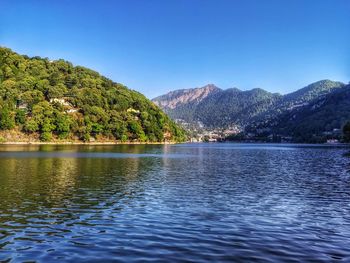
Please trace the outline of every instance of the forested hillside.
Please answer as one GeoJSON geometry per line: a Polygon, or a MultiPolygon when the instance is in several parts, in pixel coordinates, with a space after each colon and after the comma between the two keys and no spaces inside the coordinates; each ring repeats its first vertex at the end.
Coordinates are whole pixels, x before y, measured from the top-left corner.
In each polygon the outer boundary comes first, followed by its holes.
{"type": "Polygon", "coordinates": [[[261,89],[255,89],[247,91],[242,91],[234,87],[233,89],[223,90],[205,98],[196,108],[194,112],[195,118],[203,123],[205,126],[214,128],[217,127],[226,127],[234,124],[244,126],[246,125],[256,116],[270,108],[276,101],[280,99],[281,95],[268,92],[261,89]]]}
{"type": "Polygon", "coordinates": [[[180,141],[185,139],[184,131],[180,128],[164,113],[153,103],[137,92],[130,90],[121,84],[116,83],[94,71],[80,66],[74,66],[69,62],[62,60],[51,61],[46,58],[22,56],[6,48],[0,47],[0,130],[10,132],[16,131],[19,137],[23,134],[30,138],[39,139],[43,141],[60,140],[81,140],[85,141],[98,140],[134,141],[147,142],[180,141]]]}
{"type": "Polygon", "coordinates": [[[281,97],[282,95],[270,93],[261,89],[255,89],[248,91],[242,91],[236,88],[222,90],[211,84],[200,88],[175,91],[153,99],[154,102],[160,106],[174,119],[180,119],[189,122],[201,122],[207,127],[215,128],[229,126],[232,124],[246,125],[255,116],[259,115],[263,111],[265,111],[281,97]],[[197,98],[189,101],[185,98],[197,98]],[[205,96],[198,96],[198,94],[205,94],[205,96]]]}
{"type": "MultiPolygon", "coordinates": [[[[180,119],[187,123],[194,124],[198,122],[202,124],[209,130],[226,128],[231,126],[238,125],[243,133],[239,135],[243,138],[266,138],[270,136],[287,137],[291,140],[301,142],[321,142],[328,138],[340,138],[342,126],[350,119],[350,87],[341,82],[322,80],[311,84],[294,92],[284,95],[273,93],[260,89],[255,89],[244,91],[235,88],[224,90],[217,88],[198,101],[184,101],[177,103],[184,94],[183,91],[169,93],[154,99],[155,102],[163,101],[159,104],[173,119],[180,119]]],[[[186,96],[191,98],[191,90],[186,90],[186,96]]],[[[193,94],[198,93],[198,89],[192,89],[193,94]]]]}
{"type": "MultiPolygon", "coordinates": [[[[317,98],[321,98],[330,93],[343,87],[344,83],[327,80],[321,80],[289,94],[283,95],[266,91],[258,88],[246,91],[243,91],[236,88],[222,90],[216,87],[213,91],[209,92],[200,100],[188,101],[181,99],[183,96],[190,97],[197,93],[201,89],[184,90],[174,91],[152,100],[159,105],[174,119],[181,119],[187,122],[197,122],[199,121],[209,128],[218,128],[227,127],[231,125],[239,125],[243,127],[256,123],[260,123],[271,122],[282,114],[306,105],[310,102],[317,98]]],[[[200,89],[208,88],[206,86],[200,89]]]]}
{"type": "Polygon", "coordinates": [[[197,116],[196,111],[198,105],[204,100],[208,97],[223,91],[211,83],[203,87],[191,89],[185,89],[173,91],[166,94],[153,99],[152,101],[160,107],[174,119],[181,119],[187,122],[192,122],[196,121],[197,116]]]}
{"type": "Polygon", "coordinates": [[[321,141],[329,135],[332,137],[338,132],[341,136],[341,129],[350,119],[350,85],[345,86],[344,85],[330,93],[315,98],[308,103],[285,112],[277,116],[273,120],[258,124],[251,127],[247,127],[249,131],[264,130],[268,129],[269,133],[288,136],[292,136],[295,141],[304,142],[316,142],[321,141]]]}
{"type": "Polygon", "coordinates": [[[322,98],[327,95],[341,88],[345,85],[344,83],[335,81],[327,80],[322,80],[311,84],[294,92],[281,96],[279,100],[271,107],[264,111],[253,120],[256,121],[256,120],[265,122],[268,121],[272,121],[281,114],[288,112],[307,105],[313,100],[322,98]]]}

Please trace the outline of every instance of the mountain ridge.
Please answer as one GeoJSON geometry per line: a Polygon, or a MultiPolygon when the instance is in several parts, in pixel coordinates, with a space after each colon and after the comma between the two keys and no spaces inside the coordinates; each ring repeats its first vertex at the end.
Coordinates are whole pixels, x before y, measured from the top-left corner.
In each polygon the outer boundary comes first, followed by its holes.
{"type": "Polygon", "coordinates": [[[264,123],[253,123],[252,127],[247,127],[248,131],[264,130],[270,133],[293,137],[296,142],[322,142],[323,139],[328,136],[332,137],[333,136],[340,137],[342,128],[350,119],[350,85],[348,84],[327,94],[318,97],[312,100],[307,104],[294,108],[279,115],[274,119],[268,120],[264,123]]]}
{"type": "MultiPolygon", "coordinates": [[[[283,95],[276,93],[272,93],[260,88],[256,88],[249,90],[241,90],[237,88],[232,88],[224,90],[219,89],[215,92],[209,94],[197,103],[184,103],[178,106],[168,108],[163,104],[162,108],[168,113],[170,117],[181,122],[193,124],[199,123],[208,129],[226,128],[235,125],[239,126],[244,131],[248,126],[252,132],[254,126],[257,129],[271,130],[271,132],[280,132],[284,129],[277,129],[277,127],[282,126],[284,116],[303,111],[307,112],[308,106],[323,99],[339,90],[346,89],[347,85],[341,82],[324,79],[310,84],[293,92],[283,95]]],[[[339,126],[341,121],[335,116],[331,116],[330,119],[339,126]]],[[[163,103],[167,99],[171,102],[171,98],[166,95],[162,95],[163,103]]],[[[290,120],[288,128],[292,130],[293,122],[290,120]]],[[[182,91],[174,93],[177,96],[182,96],[182,91]]],[[[307,127],[306,130],[315,130],[307,127]]],[[[157,98],[152,100],[157,103],[157,98]]],[[[288,135],[288,131],[282,133],[288,135]]],[[[185,91],[189,93],[190,89],[185,91]]],[[[336,108],[336,105],[331,106],[336,108]]],[[[297,127],[297,122],[294,126],[297,127]]]]}
{"type": "Polygon", "coordinates": [[[196,102],[198,103],[210,94],[214,92],[221,91],[221,89],[220,89],[213,84],[204,85],[206,86],[190,89],[183,89],[172,91],[164,95],[159,96],[151,100],[154,102],[159,106],[168,108],[173,109],[182,104],[192,102],[196,102]],[[170,102],[169,100],[170,97],[170,102]]]}
{"type": "Polygon", "coordinates": [[[242,90],[236,87],[229,88],[225,89],[222,89],[218,87],[214,84],[207,84],[202,87],[191,88],[183,89],[179,89],[170,91],[162,95],[160,95],[151,99],[152,102],[158,103],[160,99],[165,99],[168,97],[173,97],[177,95],[180,96],[184,93],[188,93],[192,91],[200,90],[209,87],[214,87],[219,91],[229,91],[229,90],[241,92],[247,92],[257,90],[265,91],[274,94],[284,96],[294,96],[299,93],[304,92],[304,93],[308,92],[312,90],[312,86],[322,83],[325,83],[330,82],[335,83],[340,86],[345,86],[346,84],[340,81],[335,81],[328,79],[322,79],[324,80],[319,80],[311,83],[304,87],[288,93],[284,94],[282,94],[278,92],[271,92],[262,88],[259,88],[259,87],[246,90],[242,90]]]}

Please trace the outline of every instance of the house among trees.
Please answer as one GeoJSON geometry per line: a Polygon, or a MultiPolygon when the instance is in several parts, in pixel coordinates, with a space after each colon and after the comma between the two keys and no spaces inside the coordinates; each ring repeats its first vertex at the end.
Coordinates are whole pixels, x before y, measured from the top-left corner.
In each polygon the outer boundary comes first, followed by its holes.
{"type": "Polygon", "coordinates": [[[24,135],[39,139],[43,141],[62,140],[75,140],[90,141],[90,138],[98,140],[113,140],[123,142],[129,141],[150,142],[162,142],[164,138],[164,132],[169,132],[168,140],[177,141],[184,141],[186,137],[185,131],[178,126],[163,112],[151,102],[139,93],[131,90],[121,84],[116,83],[94,71],[80,66],[73,67],[72,63],[61,60],[51,61],[37,57],[22,56],[6,48],[0,47],[0,98],[1,102],[0,113],[0,131],[4,133],[14,130],[24,135]]]}
{"type": "Polygon", "coordinates": [[[50,103],[58,103],[62,105],[63,106],[72,106],[70,102],[65,98],[52,98],[51,100],[50,98],[50,103]]]}
{"type": "Polygon", "coordinates": [[[64,108],[66,113],[71,113],[78,112],[79,110],[79,109],[74,107],[74,105],[70,102],[70,98],[74,98],[76,96],[72,95],[66,94],[62,97],[58,97],[50,98],[50,103],[56,103],[62,105],[64,108]]]}
{"type": "Polygon", "coordinates": [[[72,108],[67,110],[66,109],[66,113],[74,113],[79,111],[79,109],[77,108],[72,108]]]}
{"type": "Polygon", "coordinates": [[[127,111],[127,112],[137,114],[141,113],[140,112],[139,110],[136,110],[132,108],[128,108],[127,111]]]}
{"type": "Polygon", "coordinates": [[[24,110],[27,111],[28,109],[28,104],[24,102],[21,100],[17,100],[16,103],[16,108],[20,110],[24,110]]]}
{"type": "Polygon", "coordinates": [[[137,120],[139,120],[139,116],[140,112],[139,110],[135,110],[134,108],[129,108],[128,107],[127,112],[130,113],[134,115],[134,119],[137,120]]]}

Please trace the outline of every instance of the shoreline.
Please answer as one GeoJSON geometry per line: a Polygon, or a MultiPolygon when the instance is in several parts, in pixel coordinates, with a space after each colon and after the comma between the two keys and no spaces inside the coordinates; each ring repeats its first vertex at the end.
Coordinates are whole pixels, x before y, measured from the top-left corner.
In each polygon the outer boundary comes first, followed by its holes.
{"type": "Polygon", "coordinates": [[[7,142],[0,142],[0,146],[3,145],[87,145],[85,146],[92,145],[90,146],[99,145],[171,145],[187,143],[196,144],[211,144],[215,143],[222,144],[228,143],[237,144],[266,144],[281,145],[285,144],[298,145],[314,145],[335,146],[350,146],[350,143],[338,143],[334,144],[330,143],[296,143],[292,142],[284,143],[262,142],[130,142],[108,141],[103,142],[99,141],[92,142],[74,141],[54,141],[50,142],[32,141],[21,141],[17,142],[9,141],[7,142]]]}
{"type": "Polygon", "coordinates": [[[27,142],[1,142],[0,145],[171,145],[179,143],[177,142],[112,142],[114,141],[108,142],[81,142],[77,141],[69,142],[71,141],[61,142],[46,142],[34,141],[31,141],[27,142]]]}

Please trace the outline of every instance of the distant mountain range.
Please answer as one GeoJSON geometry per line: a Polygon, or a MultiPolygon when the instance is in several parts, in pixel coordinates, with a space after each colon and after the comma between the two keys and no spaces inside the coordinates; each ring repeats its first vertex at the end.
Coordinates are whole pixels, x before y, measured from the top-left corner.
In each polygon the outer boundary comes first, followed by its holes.
{"type": "Polygon", "coordinates": [[[327,136],[341,135],[341,131],[339,131],[343,126],[347,122],[350,120],[350,85],[341,85],[341,87],[332,89],[326,93],[314,97],[310,100],[305,98],[298,104],[281,111],[276,114],[264,115],[257,121],[252,123],[246,127],[246,130],[254,132],[259,131],[294,137],[294,141],[307,142],[320,141],[327,136]]]}
{"type": "Polygon", "coordinates": [[[189,123],[202,123],[207,129],[222,128],[237,125],[250,132],[259,132],[264,131],[270,133],[275,133],[307,139],[315,134],[322,133],[336,129],[340,129],[344,122],[350,119],[350,86],[340,82],[328,80],[321,80],[289,94],[283,95],[276,93],[272,93],[259,88],[245,91],[235,88],[223,90],[212,84],[199,88],[173,91],[152,100],[174,119],[189,123]]]}

